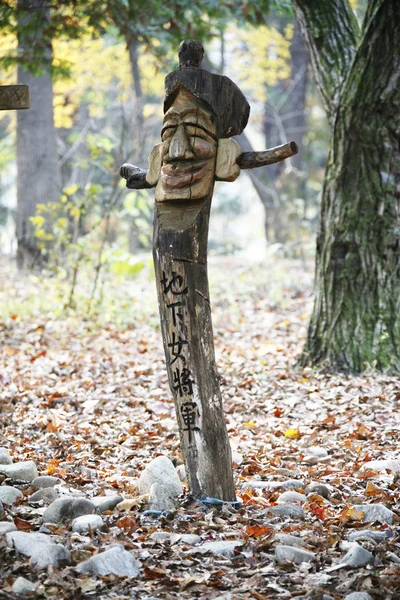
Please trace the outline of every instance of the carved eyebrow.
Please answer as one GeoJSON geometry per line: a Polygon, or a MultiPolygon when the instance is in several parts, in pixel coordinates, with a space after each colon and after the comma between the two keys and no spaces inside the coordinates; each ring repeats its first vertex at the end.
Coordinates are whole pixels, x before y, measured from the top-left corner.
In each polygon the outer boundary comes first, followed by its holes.
{"type": "MultiPolygon", "coordinates": [[[[193,123],[189,121],[184,121],[182,124],[186,126],[189,126],[200,129],[203,131],[210,137],[214,140],[217,141],[217,137],[211,132],[203,126],[197,123],[193,123]]],[[[168,119],[167,121],[162,128],[161,132],[161,136],[167,130],[173,128],[175,128],[178,124],[175,122],[169,124],[169,123],[168,119]]]]}

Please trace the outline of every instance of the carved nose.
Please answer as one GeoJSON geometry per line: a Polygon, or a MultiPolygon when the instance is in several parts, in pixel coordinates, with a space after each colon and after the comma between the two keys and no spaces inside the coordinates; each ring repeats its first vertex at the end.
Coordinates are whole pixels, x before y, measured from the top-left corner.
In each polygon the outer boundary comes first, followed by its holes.
{"type": "Polygon", "coordinates": [[[190,144],[190,140],[187,134],[183,125],[179,125],[171,139],[168,153],[170,158],[172,159],[189,160],[195,158],[195,155],[191,149],[190,144]]]}

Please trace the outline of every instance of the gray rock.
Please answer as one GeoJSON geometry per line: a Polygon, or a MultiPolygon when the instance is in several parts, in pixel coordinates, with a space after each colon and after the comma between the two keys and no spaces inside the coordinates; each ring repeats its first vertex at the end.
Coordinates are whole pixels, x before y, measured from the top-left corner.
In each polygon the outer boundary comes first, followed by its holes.
{"type": "Polygon", "coordinates": [[[176,466],[176,471],[178,475],[181,482],[186,482],[187,480],[187,476],[186,469],[184,464],[183,464],[176,466]]]}
{"type": "Polygon", "coordinates": [[[304,488],[304,481],[300,480],[291,479],[284,481],[267,481],[257,480],[253,479],[246,482],[242,487],[249,487],[257,489],[265,489],[273,491],[277,489],[290,490],[298,490],[304,488]]]}
{"type": "Polygon", "coordinates": [[[51,476],[37,476],[32,482],[32,487],[37,489],[50,488],[54,487],[56,485],[63,483],[63,480],[59,478],[51,476]]]}
{"type": "Polygon", "coordinates": [[[283,545],[290,546],[294,546],[305,547],[307,544],[300,537],[288,534],[282,533],[278,533],[275,535],[275,539],[283,545]]]}
{"type": "Polygon", "coordinates": [[[58,496],[58,492],[55,488],[47,487],[49,488],[44,488],[40,489],[35,492],[30,496],[29,501],[33,503],[42,501],[47,502],[51,502],[57,498],[58,496]]]}
{"type": "Polygon", "coordinates": [[[119,503],[123,501],[122,497],[118,495],[114,495],[112,496],[98,496],[91,499],[92,503],[96,506],[97,512],[102,513],[108,510],[112,511],[119,503]]]}
{"type": "Polygon", "coordinates": [[[88,533],[90,527],[94,531],[100,529],[104,525],[103,520],[100,515],[94,514],[90,514],[88,515],[83,515],[75,519],[72,523],[72,531],[77,533],[84,534],[88,533]]]}
{"type": "Polygon", "coordinates": [[[52,504],[50,504],[43,514],[43,522],[57,523],[61,521],[66,521],[75,519],[80,516],[84,515],[93,514],[95,511],[95,507],[93,503],[88,500],[83,498],[66,497],[56,499],[52,504]]]}
{"type": "Polygon", "coordinates": [[[311,563],[315,558],[315,553],[306,550],[291,546],[285,545],[281,545],[276,547],[275,552],[275,559],[278,564],[282,564],[290,562],[296,564],[300,564],[304,562],[311,563]]]}
{"type": "MultiPolygon", "coordinates": [[[[158,489],[157,495],[167,499],[166,501],[168,504],[168,498],[176,498],[181,495],[183,488],[175,468],[171,460],[165,456],[158,456],[149,463],[141,474],[139,481],[139,491],[141,495],[151,494],[152,485],[163,486],[169,491],[158,489]]],[[[154,509],[155,510],[164,510],[164,508],[154,509]]],[[[156,503],[156,499],[152,502],[156,503]]],[[[160,504],[163,503],[161,499],[160,504]]]]}
{"type": "Polygon", "coordinates": [[[356,512],[360,511],[364,512],[363,522],[372,522],[377,521],[383,524],[392,524],[393,522],[394,513],[388,509],[382,504],[378,503],[379,504],[369,504],[355,505],[352,507],[356,512]]]}
{"type": "Polygon", "coordinates": [[[0,516],[1,518],[4,514],[4,510],[2,502],[0,500],[0,516]]]}
{"type": "Polygon", "coordinates": [[[4,522],[0,522],[0,535],[2,535],[12,531],[16,531],[18,529],[17,528],[14,523],[7,521],[2,521],[4,522]]]}
{"type": "Polygon", "coordinates": [[[319,495],[324,498],[328,500],[332,493],[332,489],[331,486],[316,482],[312,483],[306,487],[305,492],[308,495],[314,494],[319,495]]]}
{"type": "Polygon", "coordinates": [[[19,595],[28,594],[35,591],[39,584],[31,582],[23,577],[18,577],[13,584],[12,588],[12,592],[19,595]]]}
{"type": "Polygon", "coordinates": [[[328,456],[328,453],[326,449],[320,446],[312,446],[307,449],[308,454],[321,458],[324,458],[328,456]]]}
{"type": "Polygon", "coordinates": [[[355,541],[361,539],[371,539],[374,541],[379,542],[387,538],[385,532],[380,531],[368,530],[358,530],[350,533],[348,537],[348,541],[355,541]]]}
{"type": "Polygon", "coordinates": [[[343,558],[342,557],[341,564],[353,567],[361,567],[373,562],[374,557],[373,554],[368,551],[358,544],[354,542],[354,544],[343,558]]]}
{"type": "Polygon", "coordinates": [[[181,534],[178,543],[183,543],[192,546],[199,544],[201,541],[201,537],[195,534],[181,534]]]}
{"type": "Polygon", "coordinates": [[[363,464],[361,468],[364,472],[366,470],[379,471],[377,472],[388,470],[392,471],[394,473],[400,472],[400,460],[392,460],[379,460],[369,461],[363,464]]]}
{"type": "Polygon", "coordinates": [[[387,558],[391,561],[397,564],[400,564],[400,556],[399,556],[393,552],[390,551],[386,553],[387,558]]]}
{"type": "Polygon", "coordinates": [[[269,514],[273,514],[274,516],[289,517],[297,519],[305,519],[305,513],[301,507],[291,503],[283,503],[276,506],[271,507],[265,510],[264,513],[269,514]]]}
{"type": "Polygon", "coordinates": [[[5,448],[0,448],[0,464],[7,465],[9,465],[13,463],[12,459],[5,448]]]}
{"type": "Polygon", "coordinates": [[[92,575],[99,575],[103,576],[108,575],[131,576],[136,577],[140,572],[139,564],[136,560],[130,553],[119,546],[115,546],[102,553],[94,556],[80,563],[76,566],[76,570],[81,573],[92,575]]]}
{"type": "Polygon", "coordinates": [[[4,504],[9,505],[13,505],[18,499],[23,497],[21,491],[14,487],[6,485],[2,485],[0,488],[0,501],[4,504]]]}
{"type": "Polygon", "coordinates": [[[303,504],[305,503],[307,499],[305,495],[295,491],[285,491],[278,497],[276,501],[278,503],[291,502],[298,502],[303,504]]]}
{"type": "Polygon", "coordinates": [[[344,597],[344,600],[373,600],[373,598],[366,592],[352,592],[344,597]]]}
{"type": "Polygon", "coordinates": [[[30,557],[30,565],[35,568],[40,569],[45,568],[50,565],[54,567],[58,568],[62,562],[70,562],[70,552],[63,546],[54,542],[51,537],[42,533],[28,533],[20,531],[15,531],[6,534],[7,545],[11,548],[13,547],[20,553],[30,557]]]}
{"type": "Polygon", "coordinates": [[[7,477],[15,481],[23,481],[30,482],[36,478],[38,474],[36,466],[33,461],[25,461],[16,463],[8,464],[0,464],[0,473],[3,473],[7,477]]]}
{"type": "Polygon", "coordinates": [[[235,548],[244,544],[242,541],[211,541],[203,543],[200,549],[205,552],[210,552],[217,555],[226,557],[227,558],[231,558],[234,553],[235,548]]]}
{"type": "Polygon", "coordinates": [[[171,538],[172,534],[169,532],[165,532],[161,531],[159,532],[154,532],[148,537],[153,541],[158,543],[162,543],[169,542],[171,538]]]}
{"type": "Polygon", "coordinates": [[[150,506],[150,510],[163,511],[173,510],[178,506],[177,497],[174,493],[174,489],[168,486],[163,485],[158,483],[154,483],[151,487],[149,497],[150,506]]]}

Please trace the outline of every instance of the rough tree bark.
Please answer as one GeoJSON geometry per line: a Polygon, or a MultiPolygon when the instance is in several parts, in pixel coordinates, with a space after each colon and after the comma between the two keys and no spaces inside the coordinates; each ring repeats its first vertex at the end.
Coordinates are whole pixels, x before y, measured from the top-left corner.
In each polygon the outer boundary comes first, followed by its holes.
{"type": "Polygon", "coordinates": [[[292,0],[298,18],[309,49],[316,82],[320,90],[332,127],[331,142],[322,200],[320,227],[317,242],[315,301],[302,360],[302,364],[321,365],[335,370],[359,372],[369,365],[400,370],[400,76],[400,3],[396,0],[370,0],[361,32],[348,0],[292,0]]]}
{"type": "MultiPolygon", "coordinates": [[[[29,85],[31,96],[31,109],[27,111],[19,111],[17,115],[17,168],[18,172],[17,195],[17,238],[18,242],[17,259],[19,268],[30,268],[38,265],[40,254],[38,250],[30,217],[35,216],[37,203],[57,202],[61,189],[61,181],[53,113],[53,91],[50,70],[52,51],[49,47],[44,49],[43,60],[44,73],[38,76],[25,71],[20,65],[18,69],[18,81],[29,85]]],[[[32,33],[19,34],[19,52],[27,52],[40,38],[40,27],[44,28],[49,25],[50,9],[48,3],[41,0],[18,0],[19,22],[26,27],[28,19],[35,19],[36,27],[31,29],[32,33]]]]}

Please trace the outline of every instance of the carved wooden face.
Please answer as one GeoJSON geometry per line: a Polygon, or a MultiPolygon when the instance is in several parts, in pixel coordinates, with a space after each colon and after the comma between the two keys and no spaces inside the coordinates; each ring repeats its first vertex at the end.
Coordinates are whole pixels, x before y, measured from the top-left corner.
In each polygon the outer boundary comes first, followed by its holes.
{"type": "Polygon", "coordinates": [[[161,170],[156,189],[156,201],[199,199],[203,198],[210,194],[214,184],[217,149],[216,128],[212,121],[211,111],[201,107],[195,97],[181,89],[169,110],[165,113],[162,131],[162,142],[160,151],[161,165],[161,170]]]}

